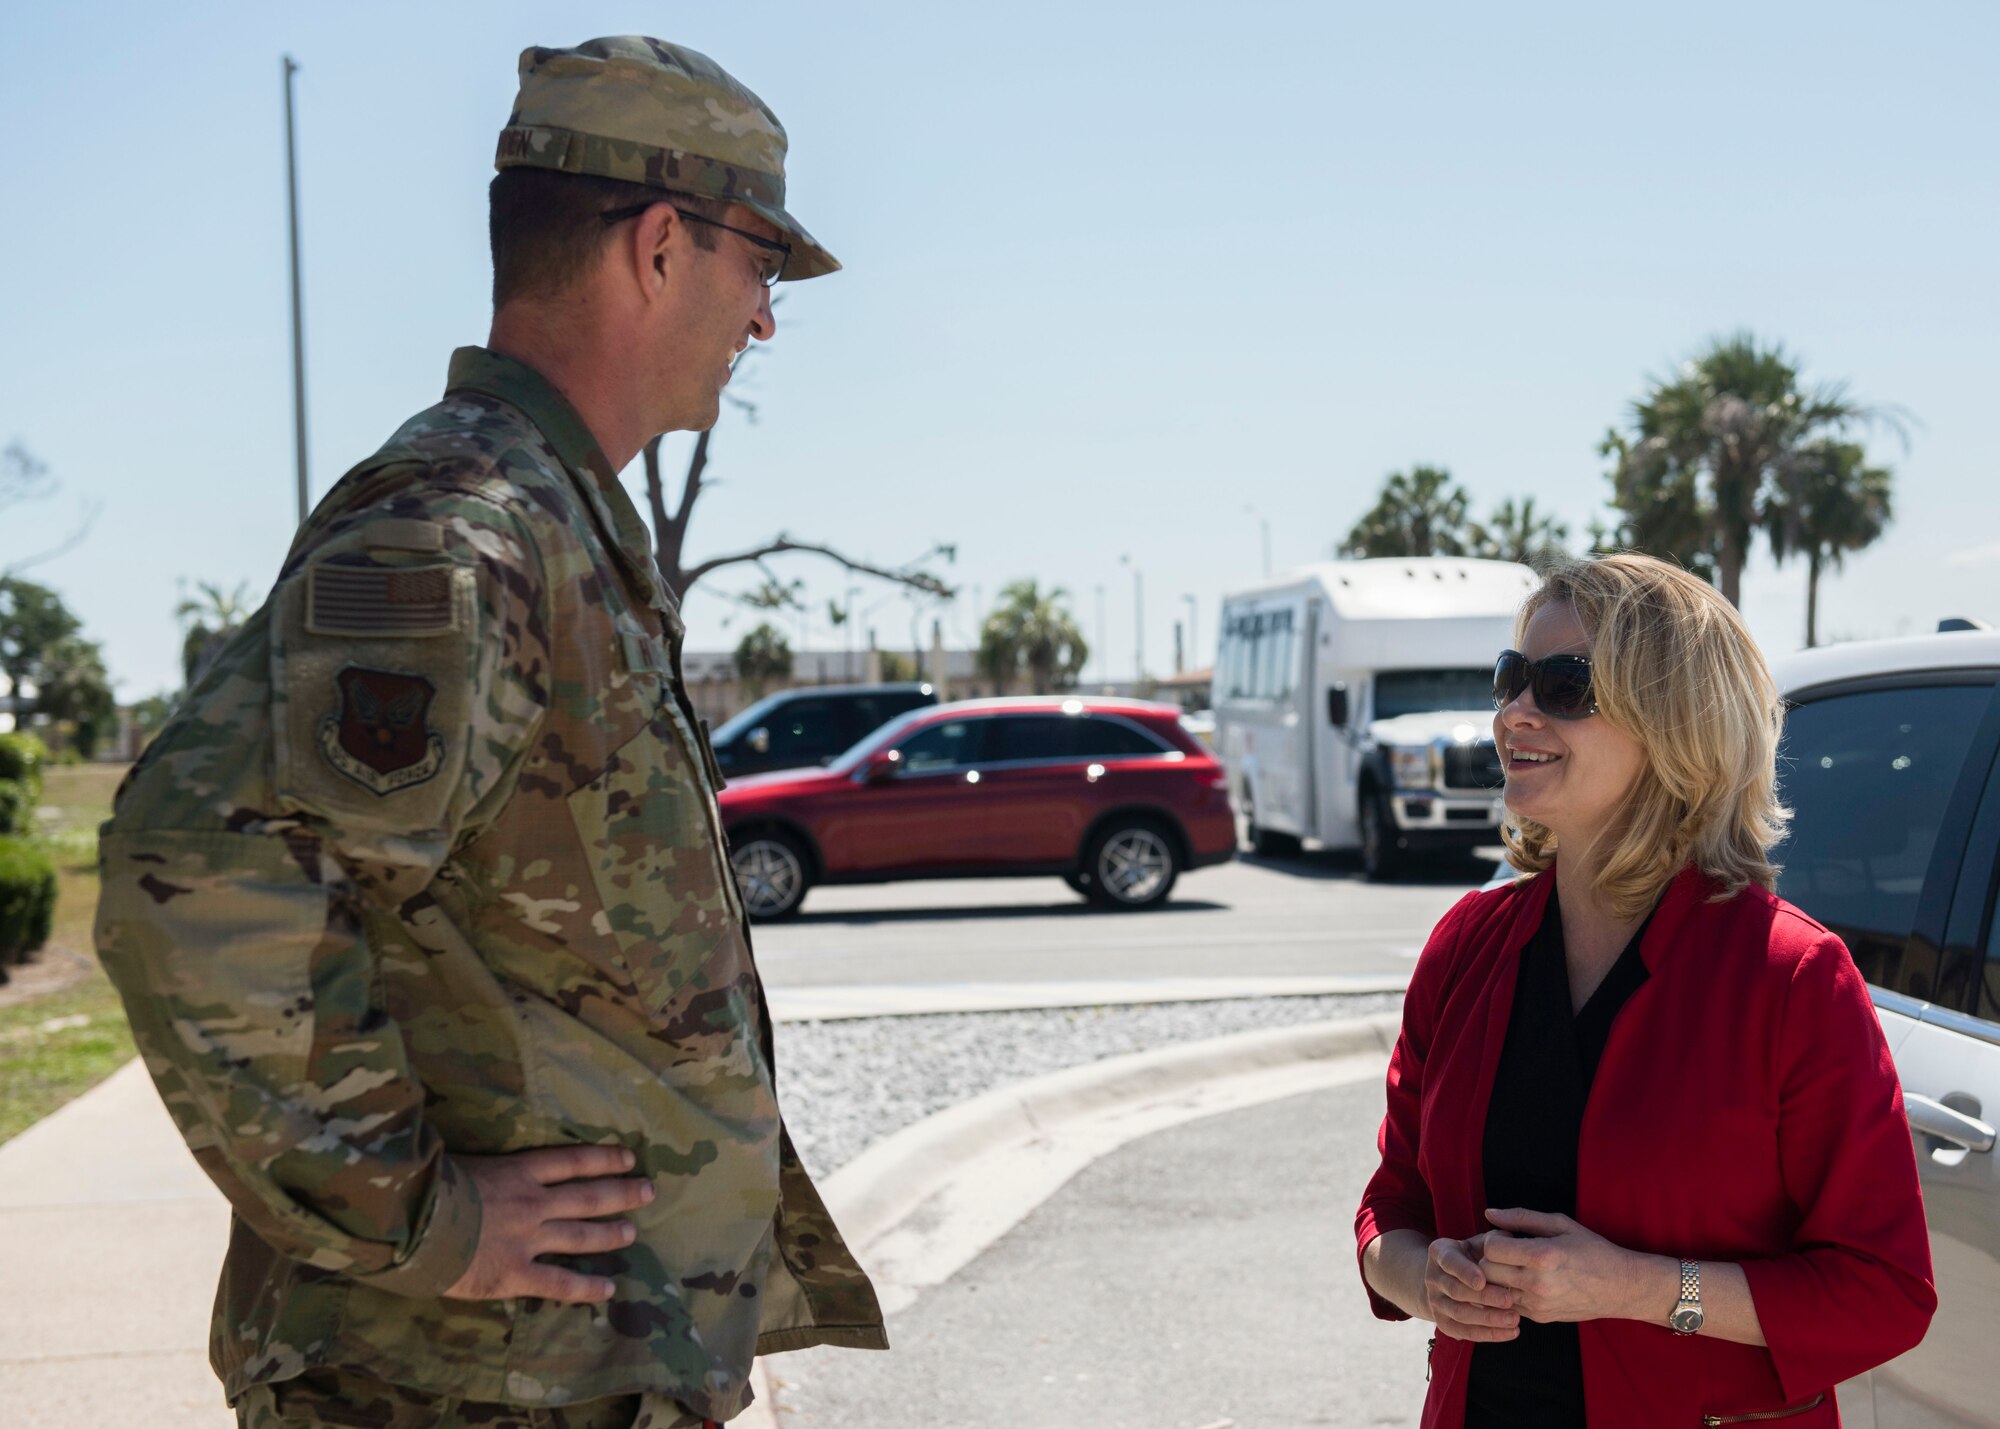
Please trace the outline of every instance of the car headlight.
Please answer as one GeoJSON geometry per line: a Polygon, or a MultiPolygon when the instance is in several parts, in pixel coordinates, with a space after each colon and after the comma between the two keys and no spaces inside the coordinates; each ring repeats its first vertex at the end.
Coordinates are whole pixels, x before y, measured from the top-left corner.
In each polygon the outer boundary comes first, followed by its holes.
{"type": "Polygon", "coordinates": [[[1429,788],[1432,782],[1429,747],[1392,746],[1388,752],[1391,772],[1396,786],[1400,789],[1429,788]]]}

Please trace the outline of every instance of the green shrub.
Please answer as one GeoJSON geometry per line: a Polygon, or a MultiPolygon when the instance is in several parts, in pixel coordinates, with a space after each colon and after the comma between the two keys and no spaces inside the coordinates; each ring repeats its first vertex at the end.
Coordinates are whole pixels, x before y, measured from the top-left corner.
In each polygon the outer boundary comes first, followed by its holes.
{"type": "Polygon", "coordinates": [[[43,774],[49,753],[39,739],[31,734],[0,734],[0,836],[33,833],[35,815],[43,789],[43,774]]]}
{"type": "Polygon", "coordinates": [[[31,832],[37,802],[30,795],[26,784],[9,781],[0,781],[0,836],[23,835],[31,832]]]}
{"type": "Polygon", "coordinates": [[[48,762],[49,752],[40,739],[30,733],[0,733],[0,782],[20,782],[32,785],[39,796],[42,771],[48,762]]]}
{"type": "Polygon", "coordinates": [[[52,929],[57,890],[56,866],[47,853],[26,839],[0,838],[0,967],[24,961],[28,955],[45,944],[52,929]]]}

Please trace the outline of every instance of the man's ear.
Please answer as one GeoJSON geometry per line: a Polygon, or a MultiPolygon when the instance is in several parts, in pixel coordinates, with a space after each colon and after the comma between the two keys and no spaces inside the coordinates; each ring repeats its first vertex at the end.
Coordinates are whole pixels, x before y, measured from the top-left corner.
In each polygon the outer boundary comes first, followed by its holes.
{"type": "Polygon", "coordinates": [[[671,206],[663,201],[652,206],[625,228],[623,240],[614,251],[616,266],[634,280],[648,299],[655,298],[664,292],[687,246],[685,226],[671,206]]]}

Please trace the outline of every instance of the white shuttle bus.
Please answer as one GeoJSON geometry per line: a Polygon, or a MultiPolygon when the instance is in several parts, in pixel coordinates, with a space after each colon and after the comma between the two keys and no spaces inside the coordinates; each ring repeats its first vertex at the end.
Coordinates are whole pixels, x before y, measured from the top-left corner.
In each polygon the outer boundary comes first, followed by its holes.
{"type": "Polygon", "coordinates": [[[1502,772],[1492,739],[1492,672],[1497,654],[1512,643],[1515,614],[1539,579],[1523,564],[1460,558],[1389,558],[1322,563],[1224,599],[1214,684],[1215,742],[1255,848],[1266,855],[1292,852],[1307,838],[1333,850],[1358,849],[1370,878],[1390,877],[1414,858],[1498,844],[1502,772]]]}

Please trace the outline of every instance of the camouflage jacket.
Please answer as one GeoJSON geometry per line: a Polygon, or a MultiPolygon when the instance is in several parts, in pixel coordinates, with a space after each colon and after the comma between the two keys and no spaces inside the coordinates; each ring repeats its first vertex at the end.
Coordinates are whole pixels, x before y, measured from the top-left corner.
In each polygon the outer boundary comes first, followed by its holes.
{"type": "Polygon", "coordinates": [[[454,355],[447,395],[341,480],[301,531],[271,596],[193,689],[126,782],[103,834],[98,944],[162,1096],[199,1161],[232,1202],[236,1220],[212,1323],[212,1360],[232,1400],[248,1385],[335,1363],[434,1394],[547,1405],[647,1390],[671,1393],[700,1416],[725,1420],[745,1405],[752,1354],[819,1344],[885,1347],[879,1306],[794,1153],[776,1108],[770,1023],[718,823],[714,762],[680,684],[681,627],[634,509],[580,417],[539,374],[472,347],[454,355]],[[629,1249],[573,1263],[616,1279],[616,1298],[601,1306],[440,1298],[467,1267],[479,1228],[477,1196],[449,1153],[490,1154],[565,1143],[627,1145],[658,1190],[629,1249]]]}

